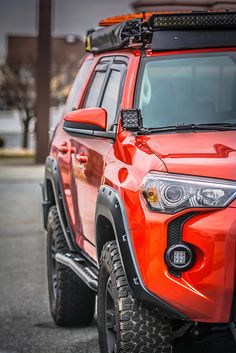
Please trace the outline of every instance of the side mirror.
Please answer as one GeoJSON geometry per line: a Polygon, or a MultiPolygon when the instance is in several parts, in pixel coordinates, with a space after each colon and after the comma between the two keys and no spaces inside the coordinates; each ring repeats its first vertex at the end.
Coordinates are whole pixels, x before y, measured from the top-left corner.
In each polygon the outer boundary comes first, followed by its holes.
{"type": "Polygon", "coordinates": [[[95,131],[100,132],[105,132],[107,128],[107,113],[105,109],[99,108],[84,108],[86,109],[81,109],[70,112],[64,117],[64,122],[63,129],[69,133],[73,133],[93,135],[95,131]]]}

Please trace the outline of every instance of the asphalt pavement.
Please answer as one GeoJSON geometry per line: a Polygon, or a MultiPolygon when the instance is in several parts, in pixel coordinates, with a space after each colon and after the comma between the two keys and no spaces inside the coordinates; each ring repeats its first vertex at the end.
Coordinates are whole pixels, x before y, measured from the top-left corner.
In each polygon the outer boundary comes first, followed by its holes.
{"type": "MultiPolygon", "coordinates": [[[[43,167],[30,165],[26,160],[24,163],[12,160],[0,160],[0,353],[99,353],[96,320],[88,327],[78,328],[59,328],[53,322],[49,313],[46,273],[46,237],[42,229],[41,220],[41,192],[39,184],[43,177],[43,167]]],[[[231,335],[223,333],[213,338],[208,338],[194,348],[189,349],[188,353],[231,353],[236,352],[236,346],[233,342],[231,335]]],[[[180,349],[178,353],[187,353],[185,349],[180,349]]]]}
{"type": "Polygon", "coordinates": [[[39,184],[43,177],[43,167],[27,165],[27,163],[14,163],[2,160],[0,164],[0,353],[99,353],[97,335],[97,329],[95,320],[89,327],[81,328],[59,328],[52,321],[49,310],[46,275],[46,238],[41,225],[41,192],[39,184]]]}

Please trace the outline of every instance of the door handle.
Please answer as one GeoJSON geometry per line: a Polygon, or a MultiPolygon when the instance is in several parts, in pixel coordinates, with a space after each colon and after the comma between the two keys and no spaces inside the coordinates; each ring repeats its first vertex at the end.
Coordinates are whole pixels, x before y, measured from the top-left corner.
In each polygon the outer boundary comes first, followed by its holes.
{"type": "Polygon", "coordinates": [[[66,154],[68,151],[69,150],[67,144],[65,144],[67,143],[63,144],[59,146],[59,150],[62,154],[66,154]]]}
{"type": "Polygon", "coordinates": [[[83,164],[87,163],[88,161],[88,157],[84,155],[78,154],[76,154],[76,160],[83,164]]]}

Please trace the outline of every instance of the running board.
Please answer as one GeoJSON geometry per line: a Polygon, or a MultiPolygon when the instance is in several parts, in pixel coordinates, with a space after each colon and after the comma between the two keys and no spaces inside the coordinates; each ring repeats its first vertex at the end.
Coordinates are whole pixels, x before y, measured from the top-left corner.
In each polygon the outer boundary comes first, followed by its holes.
{"type": "Polygon", "coordinates": [[[97,292],[98,286],[98,269],[93,265],[88,262],[85,258],[80,255],[74,255],[70,253],[67,253],[63,254],[57,253],[56,256],[56,261],[70,268],[83,282],[94,291],[97,292]]]}

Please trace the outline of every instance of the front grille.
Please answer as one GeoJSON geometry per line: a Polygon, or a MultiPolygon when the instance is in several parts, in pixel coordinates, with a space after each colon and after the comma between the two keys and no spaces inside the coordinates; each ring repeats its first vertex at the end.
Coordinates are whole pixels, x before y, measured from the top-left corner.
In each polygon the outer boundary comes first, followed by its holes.
{"type": "MultiPolygon", "coordinates": [[[[167,240],[168,248],[172,247],[174,245],[180,244],[182,241],[182,232],[184,224],[197,213],[191,212],[180,216],[176,218],[168,224],[168,231],[167,240]]],[[[169,273],[172,275],[176,277],[180,277],[181,275],[181,271],[170,268],[168,268],[169,273]]]]}
{"type": "Polygon", "coordinates": [[[196,212],[192,212],[190,213],[185,214],[181,216],[180,216],[169,223],[168,228],[168,247],[178,244],[182,242],[182,230],[184,225],[195,213],[196,212]]]}

